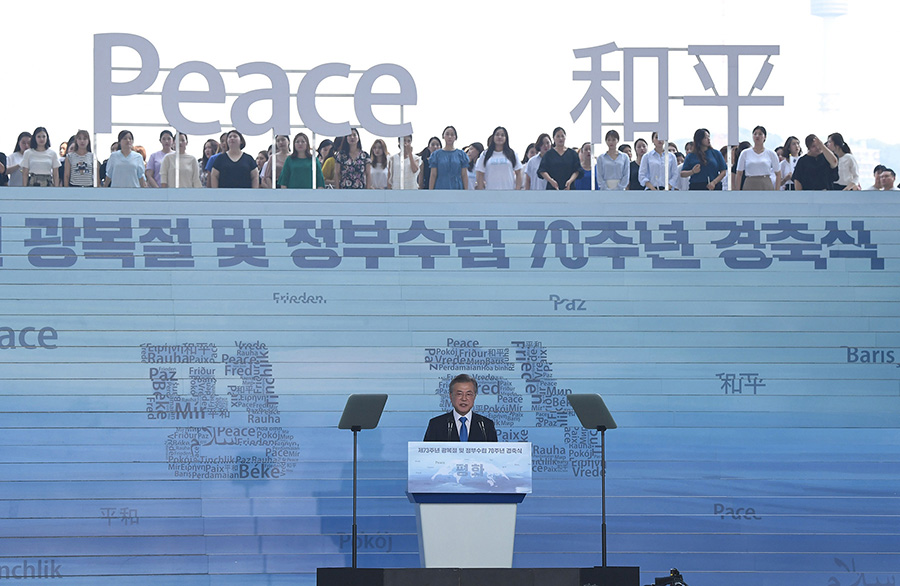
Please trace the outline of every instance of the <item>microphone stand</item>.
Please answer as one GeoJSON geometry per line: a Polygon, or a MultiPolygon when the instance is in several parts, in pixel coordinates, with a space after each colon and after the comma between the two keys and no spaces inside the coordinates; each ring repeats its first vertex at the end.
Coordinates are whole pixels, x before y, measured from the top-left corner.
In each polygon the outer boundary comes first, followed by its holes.
{"type": "Polygon", "coordinates": [[[352,511],[352,568],[357,570],[357,559],[358,551],[357,538],[358,534],[357,521],[358,450],[358,433],[363,429],[372,429],[376,428],[382,414],[387,398],[387,394],[354,394],[349,396],[340,421],[338,425],[338,429],[348,429],[353,432],[352,511]]]}
{"type": "MultiPolygon", "coordinates": [[[[357,425],[350,428],[353,433],[353,470],[352,493],[352,568],[357,569],[357,553],[358,549],[357,538],[358,533],[357,528],[357,482],[358,478],[357,467],[357,457],[358,433],[362,428],[357,425]]],[[[605,539],[605,524],[604,526],[604,541],[605,539]]]]}
{"type": "Polygon", "coordinates": [[[598,426],[597,428],[601,436],[601,517],[602,561],[602,567],[607,567],[607,530],[606,519],[605,486],[606,465],[605,462],[605,436],[606,426],[598,426]]]}
{"type": "Polygon", "coordinates": [[[617,425],[599,394],[569,394],[567,399],[585,429],[595,429],[600,432],[601,442],[601,528],[602,568],[607,568],[607,534],[605,488],[606,465],[605,458],[605,430],[610,429],[616,429],[617,425]]]}

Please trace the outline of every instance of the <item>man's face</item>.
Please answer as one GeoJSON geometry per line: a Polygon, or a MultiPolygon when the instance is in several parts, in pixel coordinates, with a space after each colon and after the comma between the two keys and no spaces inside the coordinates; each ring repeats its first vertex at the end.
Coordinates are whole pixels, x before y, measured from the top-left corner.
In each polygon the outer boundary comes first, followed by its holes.
{"type": "Polygon", "coordinates": [[[892,172],[888,171],[883,171],[880,176],[881,182],[881,187],[884,189],[893,189],[895,181],[895,176],[892,172]]]}
{"type": "Polygon", "coordinates": [[[475,386],[472,382],[462,382],[454,384],[450,391],[451,404],[456,411],[462,415],[467,415],[474,405],[476,395],[475,386]]]}

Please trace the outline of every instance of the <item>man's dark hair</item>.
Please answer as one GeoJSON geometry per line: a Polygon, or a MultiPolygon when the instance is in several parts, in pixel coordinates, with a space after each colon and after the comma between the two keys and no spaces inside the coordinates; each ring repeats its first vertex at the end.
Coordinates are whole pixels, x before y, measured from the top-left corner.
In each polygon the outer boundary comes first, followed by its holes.
{"type": "Polygon", "coordinates": [[[460,383],[472,383],[474,387],[476,395],[478,391],[478,385],[476,380],[467,374],[459,374],[450,381],[449,388],[450,393],[454,385],[460,383]]]}
{"type": "Polygon", "coordinates": [[[880,164],[874,167],[873,174],[877,173],[881,173],[888,168],[881,164],[880,164]]]}

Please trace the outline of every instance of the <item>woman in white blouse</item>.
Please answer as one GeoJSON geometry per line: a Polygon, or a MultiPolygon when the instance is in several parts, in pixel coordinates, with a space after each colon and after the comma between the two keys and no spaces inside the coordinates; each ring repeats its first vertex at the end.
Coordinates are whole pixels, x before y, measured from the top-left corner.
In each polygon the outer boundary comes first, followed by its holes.
{"type": "Polygon", "coordinates": [[[773,191],[781,182],[781,167],[777,155],[771,150],[764,147],[767,134],[765,127],[758,126],[753,129],[753,146],[744,150],[739,156],[736,171],[735,184],[743,190],[758,191],[773,191]],[[746,173],[746,180],[742,183],[742,177],[746,173]]]}
{"type": "Polygon", "coordinates": [[[618,150],[619,133],[613,129],[606,132],[605,141],[608,147],[608,151],[597,158],[598,190],[625,190],[629,181],[630,159],[625,153],[618,150]]]}
{"type": "Polygon", "coordinates": [[[389,185],[388,161],[389,155],[385,142],[381,139],[376,139],[373,144],[369,152],[371,160],[370,175],[371,180],[367,187],[370,189],[387,189],[389,185]]]}
{"type": "Polygon", "coordinates": [[[838,158],[838,180],[834,187],[837,190],[860,190],[859,166],[851,153],[851,149],[844,141],[843,136],[839,133],[834,133],[829,136],[825,146],[832,151],[838,158]]]}
{"type": "Polygon", "coordinates": [[[781,174],[782,176],[780,188],[783,190],[795,190],[794,185],[792,180],[793,172],[802,151],[799,139],[794,136],[790,136],[786,141],[783,150],[784,159],[781,163],[781,174]]]}
{"type": "Polygon", "coordinates": [[[21,164],[23,186],[39,186],[43,187],[50,186],[59,187],[59,174],[57,170],[60,166],[60,160],[52,149],[48,133],[44,127],[38,127],[32,134],[29,148],[24,154],[21,164]]]}

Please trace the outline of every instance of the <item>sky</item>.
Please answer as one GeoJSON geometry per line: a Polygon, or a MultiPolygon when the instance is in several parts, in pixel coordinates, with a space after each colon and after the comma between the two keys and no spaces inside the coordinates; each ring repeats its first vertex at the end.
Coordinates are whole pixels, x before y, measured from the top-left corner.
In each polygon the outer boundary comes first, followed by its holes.
{"type": "MultiPolygon", "coordinates": [[[[9,27],[3,36],[8,58],[20,63],[0,91],[0,151],[11,152],[18,132],[46,126],[55,145],[82,127],[93,131],[93,35],[114,32],[144,36],[158,49],[162,69],[189,61],[203,61],[223,70],[254,61],[272,62],[285,70],[306,70],[328,62],[344,62],[359,72],[380,63],[396,63],[410,72],[417,86],[418,103],[403,110],[404,119],[413,123],[417,151],[450,123],[459,130],[459,147],[474,141],[484,142],[497,125],[508,129],[512,146],[520,152],[541,133],[562,125],[567,130],[569,147],[590,140],[589,113],[573,123],[570,113],[588,89],[588,82],[573,80],[573,72],[588,69],[590,60],[574,58],[573,50],[615,42],[618,47],[685,48],[689,45],[780,45],[768,83],[753,95],[784,96],[784,107],[744,107],[740,112],[741,139],[749,139],[750,130],[759,123],[769,130],[769,148],[777,146],[789,135],[842,133],[864,168],[871,140],[896,145],[898,124],[892,110],[897,73],[890,59],[894,52],[900,3],[871,0],[816,1],[845,8],[845,14],[828,20],[812,15],[810,2],[758,0],[749,4],[716,0],[694,8],[678,2],[651,0],[635,3],[573,0],[563,4],[530,1],[456,4],[399,1],[319,3],[276,0],[247,5],[239,19],[235,10],[211,11],[208,4],[158,0],[138,11],[118,3],[96,2],[86,14],[83,4],[50,0],[45,1],[49,22],[35,41],[35,27],[9,27]],[[823,93],[831,93],[829,109],[821,106],[823,93]]],[[[157,96],[113,98],[113,120],[133,130],[137,143],[158,151],[158,132],[167,126],[157,96]]],[[[670,100],[670,137],[682,145],[698,126],[710,129],[715,147],[726,143],[727,122],[724,108],[685,107],[679,100],[670,100]]],[[[707,95],[692,69],[696,61],[677,51],[670,58],[670,95],[707,95]]],[[[652,110],[656,81],[646,62],[637,64],[635,113],[652,110]]],[[[318,104],[325,117],[353,119],[352,98],[319,97],[318,104]]],[[[224,74],[227,92],[238,93],[268,87],[265,77],[224,74]]],[[[226,130],[230,119],[228,106],[185,107],[197,119],[220,120],[226,130]]],[[[319,92],[352,94],[358,74],[346,79],[328,80],[319,92]]],[[[741,94],[748,92],[761,61],[742,61],[741,94]]],[[[720,92],[726,87],[724,61],[709,59],[708,68],[720,92]]],[[[248,137],[248,152],[254,153],[271,141],[271,136],[248,137]]],[[[113,54],[113,66],[138,65],[125,51],[113,54]]],[[[95,150],[105,156],[112,135],[98,135],[95,150]]],[[[604,84],[618,100],[624,99],[622,81],[604,84]]],[[[378,113],[388,122],[399,122],[399,110],[386,108],[378,113]]],[[[603,69],[621,69],[622,56],[612,56],[603,69]]],[[[605,107],[604,120],[621,122],[621,115],[605,107]]],[[[190,149],[199,154],[204,137],[191,137],[190,149]]],[[[292,93],[304,74],[288,74],[292,93]]],[[[162,71],[152,90],[159,91],[168,72],[162,71]]],[[[292,123],[302,124],[291,97],[292,123]]],[[[363,143],[367,148],[375,137],[362,132],[363,143]]],[[[389,150],[396,151],[396,140],[387,140],[389,150]]],[[[268,117],[259,104],[260,119],[268,117]]]]}

